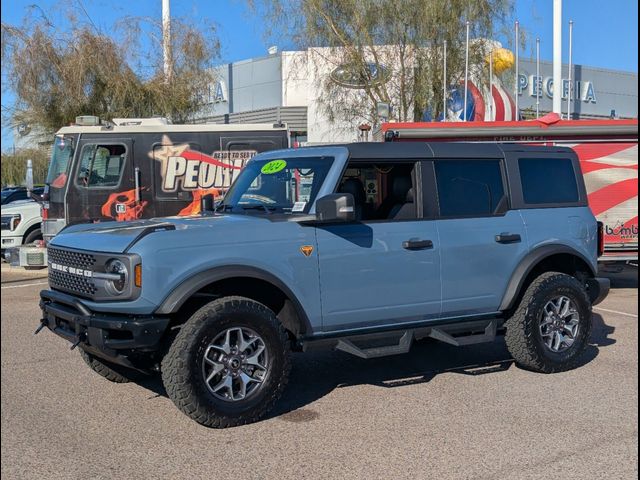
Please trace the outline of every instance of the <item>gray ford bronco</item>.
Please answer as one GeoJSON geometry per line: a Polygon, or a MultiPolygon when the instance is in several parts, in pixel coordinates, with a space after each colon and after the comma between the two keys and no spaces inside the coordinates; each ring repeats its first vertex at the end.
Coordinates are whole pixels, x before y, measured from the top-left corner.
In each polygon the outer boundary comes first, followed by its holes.
{"type": "Polygon", "coordinates": [[[92,369],[113,382],[125,382],[141,372],[160,372],[167,394],[179,409],[199,423],[213,427],[227,427],[257,421],[271,409],[285,388],[290,367],[290,352],[323,347],[340,350],[364,358],[406,353],[416,339],[429,337],[458,346],[492,341],[501,333],[518,366],[549,374],[576,367],[590,337],[592,306],[608,295],[609,281],[597,277],[597,258],[602,246],[602,231],[590,210],[577,157],[571,149],[502,144],[416,143],[371,143],[284,150],[260,154],[247,163],[221,202],[197,216],[70,226],[57,235],[49,245],[49,290],[41,291],[42,325],[72,343],[92,369]]]}

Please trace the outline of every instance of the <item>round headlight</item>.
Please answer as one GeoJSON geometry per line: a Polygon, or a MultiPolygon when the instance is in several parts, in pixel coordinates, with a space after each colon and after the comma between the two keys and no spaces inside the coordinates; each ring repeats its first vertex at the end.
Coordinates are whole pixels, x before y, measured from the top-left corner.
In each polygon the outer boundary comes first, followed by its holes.
{"type": "Polygon", "coordinates": [[[112,259],[107,262],[105,266],[106,273],[115,274],[119,275],[120,279],[118,280],[109,280],[106,284],[112,292],[117,295],[122,294],[126,286],[128,277],[128,271],[126,265],[121,261],[117,259],[112,259]]]}

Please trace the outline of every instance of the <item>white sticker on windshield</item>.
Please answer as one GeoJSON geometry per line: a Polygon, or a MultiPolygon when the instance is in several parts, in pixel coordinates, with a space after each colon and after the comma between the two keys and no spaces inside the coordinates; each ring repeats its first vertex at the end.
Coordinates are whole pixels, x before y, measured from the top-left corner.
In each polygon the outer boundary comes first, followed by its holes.
{"type": "Polygon", "coordinates": [[[295,202],[292,208],[292,212],[303,212],[306,206],[306,202],[302,201],[298,201],[300,202],[295,202]]]}

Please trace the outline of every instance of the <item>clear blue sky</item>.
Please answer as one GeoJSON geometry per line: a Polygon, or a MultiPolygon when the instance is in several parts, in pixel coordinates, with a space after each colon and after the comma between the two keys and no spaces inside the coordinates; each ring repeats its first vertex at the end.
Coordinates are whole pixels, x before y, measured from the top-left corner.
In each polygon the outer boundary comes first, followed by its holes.
{"type": "MultiPolygon", "coordinates": [[[[592,66],[638,72],[638,2],[633,0],[563,0],[564,43],[563,54],[566,62],[568,56],[567,39],[569,19],[574,21],[574,63],[592,66]]],[[[187,17],[197,24],[204,18],[217,23],[222,47],[222,62],[233,61],[264,55],[269,44],[263,37],[263,24],[261,19],[252,15],[243,0],[171,0],[171,11],[173,16],[187,17]]],[[[37,4],[55,20],[57,11],[73,9],[81,20],[87,18],[79,5],[83,5],[92,22],[105,31],[109,31],[114,22],[125,15],[161,18],[161,0],[62,0],[1,0],[2,23],[20,24],[29,5],[37,4]]],[[[529,43],[522,56],[533,56],[536,36],[541,37],[541,56],[543,60],[552,60],[552,0],[516,0],[516,17],[528,35],[529,43]]],[[[11,145],[11,133],[2,131],[2,150],[11,145]]],[[[13,99],[3,91],[2,100],[3,106],[13,99]]],[[[498,39],[507,44],[507,39],[498,39]]],[[[279,45],[282,50],[288,45],[279,45]]],[[[399,7],[403,0],[398,0],[399,7]]]]}

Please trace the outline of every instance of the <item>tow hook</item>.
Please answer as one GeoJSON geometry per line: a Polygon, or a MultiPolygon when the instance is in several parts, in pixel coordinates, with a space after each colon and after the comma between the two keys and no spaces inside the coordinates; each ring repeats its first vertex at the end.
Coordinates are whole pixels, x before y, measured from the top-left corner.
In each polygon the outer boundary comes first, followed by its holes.
{"type": "Polygon", "coordinates": [[[70,350],[74,350],[80,343],[86,340],[86,333],[82,332],[78,334],[76,338],[77,338],[76,342],[71,345],[70,350]]]}
{"type": "Polygon", "coordinates": [[[44,318],[40,320],[40,324],[36,330],[35,329],[34,335],[36,335],[44,328],[48,325],[48,320],[45,318],[44,318]]]}

